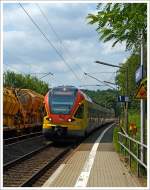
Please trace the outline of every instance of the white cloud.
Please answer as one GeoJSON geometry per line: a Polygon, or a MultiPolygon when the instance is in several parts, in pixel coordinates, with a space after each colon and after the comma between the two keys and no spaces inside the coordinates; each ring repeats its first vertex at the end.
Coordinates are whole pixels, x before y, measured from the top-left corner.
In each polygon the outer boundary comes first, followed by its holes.
{"type": "MultiPolygon", "coordinates": [[[[112,42],[102,43],[98,41],[98,35],[93,26],[87,24],[86,15],[95,11],[96,4],[70,4],[60,3],[40,4],[41,8],[47,16],[50,22],[62,41],[64,45],[68,49],[67,52],[62,47],[59,41],[46,22],[40,13],[35,4],[30,3],[22,5],[25,7],[47,36],[51,42],[63,56],[66,61],[82,81],[83,83],[94,84],[98,82],[83,75],[83,72],[93,73],[98,71],[102,72],[112,70],[112,68],[107,68],[94,63],[95,60],[100,60],[112,63],[118,64],[128,56],[128,52],[124,52],[125,44],[121,45],[117,45],[115,48],[111,48],[112,42]]],[[[50,72],[54,73],[54,77],[47,77],[42,79],[54,85],[69,84],[78,86],[82,83],[76,79],[73,74],[57,54],[55,50],[48,43],[18,5],[19,4],[5,4],[4,9],[4,63],[11,65],[20,71],[28,73],[43,72],[50,72]]],[[[100,74],[94,75],[100,79],[106,80],[110,78],[110,74],[100,74]]]]}
{"type": "Polygon", "coordinates": [[[117,43],[113,48],[112,46],[114,42],[114,40],[112,40],[107,42],[106,42],[102,44],[103,50],[103,54],[106,54],[104,55],[111,53],[120,53],[125,51],[126,49],[126,47],[125,42],[121,43],[117,43]]]}
{"type": "Polygon", "coordinates": [[[125,63],[126,62],[128,58],[126,56],[122,61],[121,63],[125,63]]]}

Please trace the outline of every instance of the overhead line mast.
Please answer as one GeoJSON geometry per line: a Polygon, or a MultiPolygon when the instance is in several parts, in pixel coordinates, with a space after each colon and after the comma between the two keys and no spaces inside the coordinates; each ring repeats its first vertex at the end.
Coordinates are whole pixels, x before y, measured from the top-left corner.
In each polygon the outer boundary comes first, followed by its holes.
{"type": "Polygon", "coordinates": [[[25,13],[29,18],[31,21],[36,27],[40,32],[49,44],[55,51],[60,58],[62,59],[65,64],[70,70],[74,75],[77,80],[80,80],[76,74],[70,66],[66,61],[64,58],[53,44],[48,38],[45,33],[44,33],[40,27],[34,20],[32,17],[23,6],[20,2],[19,4],[20,6],[25,13]]]}

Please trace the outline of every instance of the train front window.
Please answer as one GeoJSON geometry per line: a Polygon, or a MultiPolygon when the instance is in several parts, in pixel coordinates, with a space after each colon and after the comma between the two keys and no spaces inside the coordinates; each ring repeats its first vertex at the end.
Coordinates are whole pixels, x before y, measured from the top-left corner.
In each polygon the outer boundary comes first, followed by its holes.
{"type": "Polygon", "coordinates": [[[53,90],[51,95],[50,102],[51,108],[51,112],[55,114],[69,114],[70,111],[74,103],[76,94],[76,90],[67,90],[62,89],[60,90],[53,90]]]}
{"type": "Polygon", "coordinates": [[[84,105],[83,104],[79,106],[74,116],[75,117],[81,119],[83,118],[84,114],[84,105]]]}

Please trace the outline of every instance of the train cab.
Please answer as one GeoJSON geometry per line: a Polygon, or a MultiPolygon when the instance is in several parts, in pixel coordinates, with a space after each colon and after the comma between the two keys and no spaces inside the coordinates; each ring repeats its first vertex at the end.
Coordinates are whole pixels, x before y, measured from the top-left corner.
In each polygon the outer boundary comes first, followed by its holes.
{"type": "Polygon", "coordinates": [[[43,128],[43,133],[46,139],[54,140],[59,139],[67,138],[71,137],[72,138],[83,137],[90,132],[98,127],[103,124],[105,124],[106,118],[106,117],[111,118],[110,114],[111,114],[110,110],[106,109],[92,101],[92,99],[87,96],[84,92],[77,88],[72,86],[61,86],[51,89],[46,95],[44,101],[46,113],[46,116],[44,117],[43,128]]]}
{"type": "Polygon", "coordinates": [[[62,87],[58,87],[54,88],[48,92],[46,96],[44,101],[47,114],[47,115],[44,119],[43,130],[44,136],[47,138],[65,136],[71,135],[75,135],[82,136],[84,132],[82,129],[84,128],[84,121],[83,123],[84,115],[84,107],[83,103],[84,97],[82,93],[76,88],[71,86],[60,86],[62,87]]]}

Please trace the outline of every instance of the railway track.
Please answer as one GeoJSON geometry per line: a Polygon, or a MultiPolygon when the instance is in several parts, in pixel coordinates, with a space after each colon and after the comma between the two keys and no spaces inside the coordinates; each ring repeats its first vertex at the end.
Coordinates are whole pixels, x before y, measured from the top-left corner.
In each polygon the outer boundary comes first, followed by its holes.
{"type": "Polygon", "coordinates": [[[14,137],[4,139],[3,142],[4,145],[6,145],[17,142],[21,140],[27,139],[33,137],[42,135],[42,132],[34,132],[36,133],[31,133],[27,134],[14,137]]]}
{"type": "Polygon", "coordinates": [[[73,145],[69,145],[57,146],[52,143],[50,145],[46,145],[42,149],[32,153],[30,155],[26,155],[20,159],[11,163],[4,165],[3,172],[3,186],[6,187],[29,187],[49,169],[53,166],[68,153],[71,149],[73,145]]]}
{"type": "MultiPolygon", "coordinates": [[[[41,187],[49,178],[53,173],[62,163],[66,163],[67,161],[71,156],[72,155],[78,150],[82,150],[81,151],[85,150],[90,149],[92,145],[91,142],[95,142],[95,139],[99,138],[97,137],[110,125],[106,124],[108,125],[101,126],[101,128],[97,129],[94,131],[89,135],[85,138],[83,139],[79,142],[75,144],[75,146],[72,151],[69,151],[69,153],[64,155],[61,159],[59,159],[57,163],[45,172],[44,173],[43,175],[38,178],[38,180],[36,180],[32,183],[32,187],[41,187]]],[[[112,140],[110,136],[110,139],[109,137],[105,137],[105,140],[112,140]]],[[[109,135],[110,134],[106,135],[109,136],[109,135]]]]}
{"type": "Polygon", "coordinates": [[[27,154],[41,147],[45,146],[45,140],[43,136],[44,135],[38,135],[40,136],[36,136],[22,140],[20,140],[20,141],[9,144],[3,146],[3,164],[5,165],[10,162],[14,162],[13,161],[20,158],[26,154],[27,154]]]}
{"type": "Polygon", "coordinates": [[[18,158],[6,163],[6,164],[3,165],[3,170],[5,171],[14,166],[17,164],[18,164],[27,159],[28,159],[34,155],[38,153],[48,147],[51,146],[52,143],[48,143],[47,145],[40,147],[28,153],[23,155],[23,156],[18,157],[18,158]]]}
{"type": "Polygon", "coordinates": [[[3,170],[3,186],[6,187],[38,187],[42,186],[45,181],[46,181],[65,159],[75,149],[81,142],[86,141],[83,146],[89,146],[89,142],[92,142],[91,138],[95,140],[95,136],[98,136],[107,126],[107,125],[102,127],[98,130],[94,131],[91,135],[77,143],[78,142],[75,142],[71,144],[57,144],[51,143],[37,149],[17,159],[12,161],[5,164],[3,170]]]}

